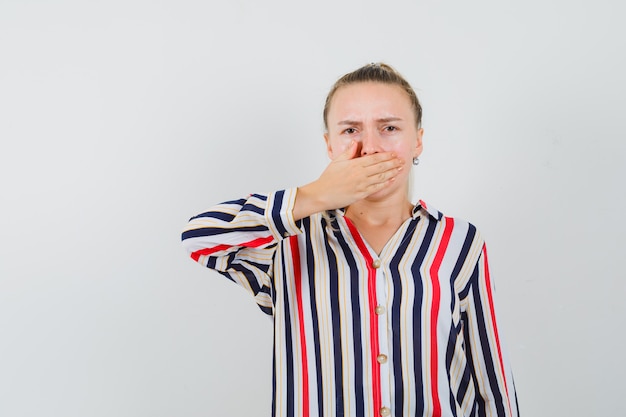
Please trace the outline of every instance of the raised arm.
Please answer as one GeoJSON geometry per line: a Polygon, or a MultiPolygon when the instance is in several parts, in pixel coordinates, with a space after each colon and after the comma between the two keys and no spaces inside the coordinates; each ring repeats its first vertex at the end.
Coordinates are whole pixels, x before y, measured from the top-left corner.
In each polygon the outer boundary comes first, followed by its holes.
{"type": "Polygon", "coordinates": [[[213,207],[208,211],[192,218],[187,225],[182,236],[183,243],[193,259],[206,267],[216,270],[241,285],[254,295],[257,302],[266,313],[271,313],[271,286],[272,260],[277,243],[284,238],[300,232],[299,220],[319,212],[345,207],[379,190],[393,180],[402,167],[402,161],[390,152],[384,152],[356,158],[357,145],[354,141],[345,152],[332,161],[317,180],[304,186],[264,195],[255,194],[243,199],[226,202],[213,207]]]}
{"type": "Polygon", "coordinates": [[[278,242],[283,238],[300,232],[299,226],[292,216],[296,193],[294,188],[264,195],[254,194],[247,198],[225,202],[217,205],[205,212],[190,219],[182,234],[182,242],[192,258],[203,266],[216,270],[248,290],[265,313],[272,314],[271,293],[272,259],[278,242]]]}

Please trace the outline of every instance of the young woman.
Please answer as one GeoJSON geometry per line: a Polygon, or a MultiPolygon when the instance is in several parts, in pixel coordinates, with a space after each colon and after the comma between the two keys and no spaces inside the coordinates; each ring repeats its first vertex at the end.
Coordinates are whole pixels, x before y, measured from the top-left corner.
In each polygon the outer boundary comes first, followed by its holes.
{"type": "Polygon", "coordinates": [[[410,166],[417,164],[422,149],[421,106],[410,84],[386,64],[369,64],[339,79],[328,95],[324,110],[325,138],[331,163],[316,181],[304,186],[225,202],[191,219],[181,237],[193,260],[219,272],[247,289],[264,312],[274,317],[273,416],[369,416],[518,416],[518,409],[512,376],[505,357],[495,316],[493,283],[489,273],[485,242],[472,224],[446,216],[422,201],[413,205],[408,198],[410,166]]]}

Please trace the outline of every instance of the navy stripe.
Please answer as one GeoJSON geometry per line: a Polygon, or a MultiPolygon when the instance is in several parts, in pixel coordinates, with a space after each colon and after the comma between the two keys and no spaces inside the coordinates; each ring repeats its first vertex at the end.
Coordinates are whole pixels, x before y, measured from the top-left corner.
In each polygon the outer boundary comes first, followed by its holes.
{"type": "MultiPolygon", "coordinates": [[[[473,282],[472,289],[475,307],[474,311],[476,315],[476,321],[481,324],[477,327],[482,348],[483,357],[488,358],[493,358],[490,347],[486,327],[483,325],[486,323],[484,316],[479,285],[475,283],[479,277],[478,271],[480,260],[476,267],[471,280],[473,282]]],[[[497,409],[498,415],[505,415],[504,406],[502,397],[499,389],[498,389],[496,373],[493,361],[484,361],[488,377],[488,384],[495,389],[491,390],[495,404],[497,409]]]]}
{"type": "Polygon", "coordinates": [[[271,307],[263,306],[259,304],[257,304],[261,311],[265,314],[271,316],[273,315],[273,310],[271,307]]]}
{"type": "Polygon", "coordinates": [[[463,371],[459,387],[456,394],[458,399],[459,398],[465,398],[465,396],[470,385],[472,381],[471,367],[467,366],[463,369],[463,371]]]}
{"type": "Polygon", "coordinates": [[[282,215],[281,213],[283,205],[283,201],[285,192],[283,191],[279,191],[275,193],[274,205],[270,208],[272,221],[277,230],[280,235],[286,235],[287,231],[282,221],[282,215]]]}
{"type": "MultiPolygon", "coordinates": [[[[218,258],[212,257],[208,257],[206,265],[207,268],[214,269],[216,268],[216,262],[218,258]]],[[[228,275],[228,273],[223,271],[218,271],[230,279],[231,279],[228,275]]]]}
{"type": "Polygon", "coordinates": [[[267,201],[267,196],[265,195],[253,193],[254,194],[250,194],[250,197],[263,201],[267,201]]]}
{"type": "Polygon", "coordinates": [[[517,391],[515,387],[514,379],[512,378],[511,378],[513,393],[514,391],[514,396],[516,408],[516,411],[518,416],[520,415],[518,398],[517,393],[517,391]]]}
{"type": "Polygon", "coordinates": [[[225,271],[218,271],[219,273],[227,278],[231,281],[236,282],[234,283],[238,282],[230,275],[232,273],[225,271]]]}
{"type": "Polygon", "coordinates": [[[264,273],[268,273],[269,269],[269,266],[265,264],[257,263],[259,262],[248,261],[247,264],[254,267],[255,268],[264,273]]]}
{"type": "MultiPolygon", "coordinates": [[[[315,266],[316,264],[310,235],[306,234],[305,244],[306,262],[310,294],[310,302],[312,322],[314,347],[316,370],[318,406],[318,416],[323,417],[324,400],[323,397],[323,375],[322,371],[320,339],[319,332],[320,332],[316,298],[316,286],[315,282],[316,274],[315,266]]],[[[306,218],[301,221],[307,230],[310,226],[310,218],[306,218]]]]}
{"type": "Polygon", "coordinates": [[[258,294],[261,288],[257,280],[257,276],[252,271],[248,269],[244,266],[240,264],[234,264],[229,267],[230,269],[244,275],[244,276],[250,287],[254,295],[258,294]]]}
{"type": "MultiPolygon", "coordinates": [[[[475,398],[474,399],[475,408],[470,415],[478,417],[486,417],[485,402],[480,393],[480,387],[478,383],[479,379],[477,377],[474,365],[474,352],[465,344],[465,351],[468,364],[467,368],[471,373],[472,378],[474,385],[475,398]]],[[[461,315],[461,321],[466,324],[463,327],[464,340],[466,341],[471,340],[469,329],[469,319],[467,313],[463,312],[461,315]]]]}
{"type": "Polygon", "coordinates": [[[231,234],[234,232],[247,232],[268,231],[268,228],[264,226],[256,226],[233,228],[229,228],[227,226],[223,227],[206,227],[184,231],[182,235],[182,240],[199,237],[214,236],[225,234],[231,234]]]}
{"type": "MultiPolygon", "coordinates": [[[[339,300],[339,276],[335,268],[334,274],[331,268],[329,274],[330,297],[333,337],[335,381],[335,392],[336,414],[340,416],[344,414],[343,372],[342,346],[341,323],[341,310],[339,300]]],[[[325,244],[330,266],[337,263],[333,251],[329,248],[329,243],[326,239],[325,244]]]]}
{"type": "Polygon", "coordinates": [[[192,220],[200,218],[211,218],[220,220],[226,222],[231,222],[235,217],[235,215],[228,213],[216,211],[210,211],[203,213],[193,217],[189,220],[192,220]]]}
{"type": "Polygon", "coordinates": [[[390,262],[391,278],[393,286],[393,301],[391,307],[392,350],[394,382],[396,395],[394,399],[396,414],[403,415],[404,395],[404,384],[402,372],[402,361],[401,342],[403,334],[401,332],[400,305],[402,298],[403,289],[399,269],[399,265],[404,256],[411,241],[411,237],[416,227],[420,220],[420,216],[410,221],[402,239],[402,243],[399,247],[397,252],[390,262]]]}
{"type": "MultiPolygon", "coordinates": [[[[353,338],[353,346],[355,370],[355,382],[356,386],[354,387],[356,404],[356,417],[365,417],[364,400],[365,396],[363,382],[363,357],[362,352],[363,336],[361,332],[361,299],[359,293],[359,281],[358,270],[355,258],[343,235],[340,231],[340,227],[336,219],[332,222],[332,229],[334,230],[333,237],[342,250],[342,254],[349,268],[350,274],[350,284],[353,338]]],[[[337,269],[335,265],[334,276],[337,276],[337,269]]]]}
{"type": "Polygon", "coordinates": [[[260,207],[254,204],[247,203],[249,204],[246,204],[242,207],[241,212],[251,212],[263,215],[265,211],[263,207],[260,207]]]}
{"type": "Polygon", "coordinates": [[[411,268],[415,287],[415,300],[413,306],[413,330],[414,350],[413,354],[414,358],[414,374],[416,385],[415,399],[416,401],[416,415],[422,415],[425,409],[424,400],[423,364],[421,361],[423,356],[421,339],[422,329],[421,325],[422,323],[423,288],[423,278],[419,269],[424,263],[425,258],[437,227],[437,222],[433,221],[429,219],[423,239],[415,259],[411,268]]]}
{"type": "MultiPolygon", "coordinates": [[[[449,337],[447,342],[446,359],[446,369],[448,380],[451,380],[451,364],[453,359],[455,347],[462,327],[460,323],[457,327],[451,326],[449,337]]],[[[452,387],[450,387],[449,396],[449,403],[454,417],[458,416],[457,415],[456,410],[456,399],[454,392],[452,391],[452,387]]]]}
{"type": "MultiPolygon", "coordinates": [[[[470,224],[467,234],[466,239],[463,245],[462,250],[463,258],[460,255],[454,270],[455,271],[462,268],[467,258],[466,258],[469,253],[470,248],[471,250],[472,241],[476,236],[477,230],[474,226],[470,224]]],[[[459,293],[459,297],[462,301],[466,298],[469,293],[471,283],[470,279],[468,283],[459,293]]],[[[458,276],[458,271],[455,275],[455,277],[458,276]]]]}
{"type": "MultiPolygon", "coordinates": [[[[472,245],[476,232],[476,228],[470,224],[458,259],[452,271],[449,282],[450,288],[450,294],[455,294],[455,281],[459,275],[464,265],[472,245]]],[[[446,369],[448,377],[450,380],[451,368],[456,346],[456,342],[461,335],[462,329],[462,322],[457,323],[451,323],[450,333],[447,344],[446,359],[446,369]]],[[[456,398],[464,398],[469,384],[469,374],[465,366],[459,387],[456,393],[452,391],[452,386],[450,392],[450,406],[455,417],[456,415],[456,398]]],[[[454,311],[457,298],[452,295],[450,306],[451,311],[454,311]]]]}
{"type": "MultiPolygon", "coordinates": [[[[473,242],[475,238],[476,232],[476,228],[470,224],[463,244],[459,256],[455,265],[452,271],[450,281],[451,287],[454,294],[454,282],[458,276],[466,261],[473,242]]],[[[450,305],[453,309],[454,304],[450,305]]]]}

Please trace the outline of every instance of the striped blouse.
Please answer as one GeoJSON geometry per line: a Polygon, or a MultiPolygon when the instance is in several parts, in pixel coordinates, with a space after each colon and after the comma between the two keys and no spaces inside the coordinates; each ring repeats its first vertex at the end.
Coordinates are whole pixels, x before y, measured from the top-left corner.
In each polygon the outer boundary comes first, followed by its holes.
{"type": "Polygon", "coordinates": [[[295,221],[292,216],[296,193],[296,188],[222,203],[191,219],[182,235],[183,243],[195,261],[224,275],[250,292],[263,312],[273,317],[274,331],[272,415],[276,417],[495,416],[518,416],[518,408],[514,385],[496,322],[493,282],[489,273],[486,248],[480,233],[469,223],[444,215],[421,201],[378,255],[368,245],[341,209],[295,221]]]}

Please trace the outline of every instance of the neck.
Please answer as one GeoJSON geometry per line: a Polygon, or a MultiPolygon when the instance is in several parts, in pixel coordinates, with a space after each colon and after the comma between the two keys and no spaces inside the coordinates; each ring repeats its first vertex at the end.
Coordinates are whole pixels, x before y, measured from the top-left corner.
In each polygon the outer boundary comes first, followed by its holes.
{"type": "Polygon", "coordinates": [[[381,226],[393,224],[400,224],[410,217],[412,213],[413,206],[405,195],[403,195],[393,198],[387,198],[381,201],[370,201],[366,199],[351,204],[346,210],[346,216],[357,223],[364,223],[373,226],[381,226]]]}

